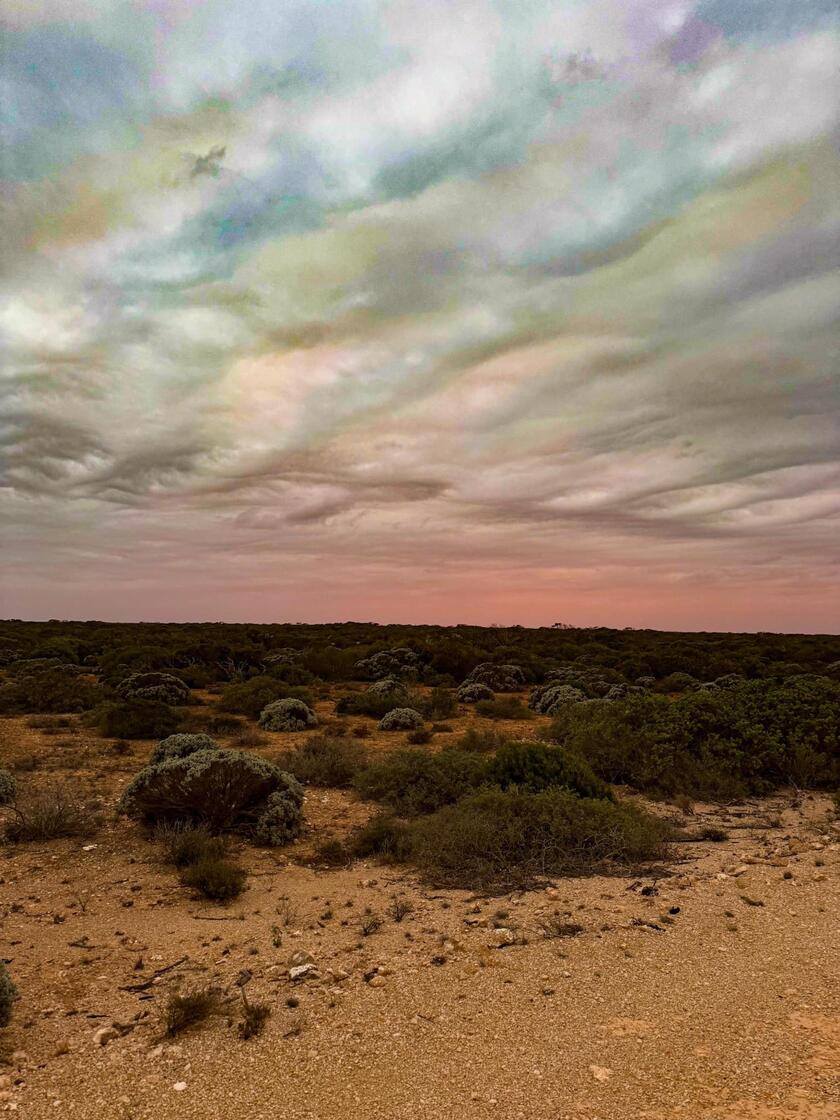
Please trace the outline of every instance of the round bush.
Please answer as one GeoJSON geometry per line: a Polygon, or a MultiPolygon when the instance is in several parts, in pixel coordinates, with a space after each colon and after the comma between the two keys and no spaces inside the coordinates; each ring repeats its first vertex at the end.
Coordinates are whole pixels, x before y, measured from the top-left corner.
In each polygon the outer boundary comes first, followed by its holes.
{"type": "Polygon", "coordinates": [[[180,721],[178,713],[170,706],[159,701],[134,699],[124,701],[108,702],[100,707],[95,714],[101,734],[106,737],[121,739],[161,739],[175,732],[180,721]]]}
{"type": "Polygon", "coordinates": [[[182,758],[201,750],[213,750],[219,748],[219,744],[207,734],[172,734],[160,742],[154,750],[149,760],[152,765],[171,759],[182,758]]]}
{"type": "Polygon", "coordinates": [[[526,683],[525,675],[520,666],[512,664],[497,664],[486,662],[478,665],[468,674],[463,683],[478,683],[483,684],[496,692],[508,692],[517,691],[525,687],[526,683]]]}
{"type": "Polygon", "coordinates": [[[10,804],[14,801],[17,790],[17,782],[13,774],[8,769],[0,768],[0,805],[6,805],[10,804]]]}
{"type": "Polygon", "coordinates": [[[545,715],[554,715],[567,705],[578,703],[586,699],[586,694],[580,689],[564,683],[552,682],[537,688],[532,692],[529,702],[529,707],[538,712],[545,715]]]}
{"type": "Polygon", "coordinates": [[[117,684],[115,691],[121,698],[156,701],[172,705],[188,703],[190,696],[190,690],[182,680],[170,674],[157,672],[134,673],[117,684]]]}
{"type": "MultiPolygon", "coordinates": [[[[174,758],[146,767],[127,785],[117,808],[127,815],[150,823],[179,822],[204,824],[213,832],[232,830],[255,836],[262,815],[279,804],[273,795],[284,795],[296,808],[299,821],[303,794],[299,783],[293,777],[261,758],[241,752],[213,749],[197,751],[181,758],[174,758]]],[[[292,817],[293,809],[286,810],[287,819],[292,817]]]]}
{"type": "Polygon", "coordinates": [[[283,698],[266,705],[259,716],[258,725],[268,731],[297,731],[316,726],[318,722],[317,717],[310,707],[301,700],[293,698],[283,698]]]}
{"type": "Polygon", "coordinates": [[[290,842],[300,834],[302,827],[302,819],[303,787],[291,775],[283,773],[288,783],[285,789],[277,791],[269,796],[264,810],[257,820],[253,830],[253,839],[258,843],[271,846],[277,846],[290,842]]]}
{"type": "Polygon", "coordinates": [[[396,708],[385,714],[379,723],[379,729],[384,731],[405,730],[412,730],[422,727],[424,722],[422,714],[414,709],[408,708],[396,708]]]}
{"type": "Polygon", "coordinates": [[[10,976],[4,962],[0,961],[0,1027],[6,1027],[11,1020],[13,1004],[18,997],[17,989],[10,976]]]}
{"type": "Polygon", "coordinates": [[[457,691],[457,699],[463,703],[475,704],[483,700],[494,700],[495,694],[489,686],[477,681],[462,684],[457,691]]]}

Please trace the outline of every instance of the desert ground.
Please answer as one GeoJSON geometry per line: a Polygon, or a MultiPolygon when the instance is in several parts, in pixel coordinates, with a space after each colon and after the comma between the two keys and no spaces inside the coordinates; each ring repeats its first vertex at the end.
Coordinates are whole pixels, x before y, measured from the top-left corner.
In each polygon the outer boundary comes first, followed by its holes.
{"type": "MultiPolygon", "coordinates": [[[[304,807],[307,831],[289,847],[268,850],[235,841],[237,857],[249,872],[246,892],[224,907],[198,898],[179,882],[146,831],[112,812],[123,786],[144,763],[153,742],[133,742],[118,753],[74,716],[58,734],[22,718],[2,719],[3,765],[18,769],[29,784],[63,781],[98,805],[104,821],[94,837],[0,846],[0,955],[9,963],[20,993],[11,1025],[0,1033],[0,1110],[31,1118],[66,1115],[117,1120],[247,1117],[251,1120],[441,1120],[452,1117],[510,1120],[838,1120],[840,1114],[840,825],[830,796],[793,790],[727,804],[654,805],[654,811],[679,817],[696,833],[714,825],[727,839],[677,843],[665,864],[615,874],[556,879],[501,895],[432,888],[410,869],[361,859],[339,868],[318,864],[318,845],[327,837],[344,838],[374,810],[349,791],[308,787],[304,807]],[[162,1015],[169,993],[211,985],[222,993],[216,1013],[171,1039],[162,1032],[162,1015]],[[243,1007],[243,998],[268,1004],[271,1013],[261,1034],[245,1041],[236,1033],[243,1007]]],[[[267,734],[256,750],[268,756],[306,738],[304,733],[267,734]]],[[[378,731],[365,745],[383,752],[405,737],[378,731]]],[[[455,735],[482,718],[464,710],[449,723],[455,735]]],[[[506,729],[523,737],[538,734],[539,720],[506,729]]],[[[329,702],[320,702],[319,717],[329,721],[329,702]]]]}

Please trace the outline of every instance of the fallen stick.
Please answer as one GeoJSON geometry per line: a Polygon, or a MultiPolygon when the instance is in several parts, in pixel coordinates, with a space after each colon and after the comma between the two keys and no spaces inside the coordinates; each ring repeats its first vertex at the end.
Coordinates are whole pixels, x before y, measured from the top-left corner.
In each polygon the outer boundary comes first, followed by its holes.
{"type": "Polygon", "coordinates": [[[169,965],[155,971],[151,978],[145,981],[136,984],[120,987],[120,991],[137,992],[141,992],[150,988],[159,977],[172,970],[185,962],[189,958],[186,956],[183,957],[169,965]]]}

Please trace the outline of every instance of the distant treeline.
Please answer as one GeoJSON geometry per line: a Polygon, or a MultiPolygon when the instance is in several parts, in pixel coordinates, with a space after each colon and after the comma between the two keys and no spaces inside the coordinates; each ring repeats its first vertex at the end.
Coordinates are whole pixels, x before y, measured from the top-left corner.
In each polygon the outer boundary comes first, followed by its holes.
{"type": "Polygon", "coordinates": [[[13,620],[0,622],[0,665],[24,658],[54,658],[107,673],[110,668],[134,671],[189,668],[231,678],[250,675],[272,651],[286,648],[301,651],[300,666],[315,676],[327,680],[351,679],[356,661],[382,650],[405,646],[416,652],[430,671],[461,681],[479,662],[517,663],[534,682],[558,664],[574,663],[618,672],[627,680],[648,676],[661,679],[672,673],[687,673],[703,682],[734,672],[750,678],[778,678],[804,673],[820,673],[840,658],[840,636],[760,633],[690,633],[600,628],[439,626],[383,625],[360,622],[321,624],[138,623],[134,624],[71,621],[27,622],[13,620]]]}

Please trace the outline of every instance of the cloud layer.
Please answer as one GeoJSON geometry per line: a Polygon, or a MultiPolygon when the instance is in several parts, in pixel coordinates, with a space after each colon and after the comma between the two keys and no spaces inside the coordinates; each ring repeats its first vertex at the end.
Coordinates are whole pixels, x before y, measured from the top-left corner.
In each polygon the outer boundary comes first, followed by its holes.
{"type": "Polygon", "coordinates": [[[840,229],[840,36],[832,5],[821,0],[771,0],[733,5],[712,0],[382,0],[204,1],[9,0],[4,6],[4,203],[2,502],[6,525],[2,613],[22,617],[424,620],[834,630],[840,623],[840,395],[837,324],[840,229]]]}

